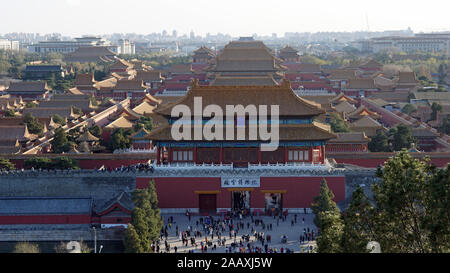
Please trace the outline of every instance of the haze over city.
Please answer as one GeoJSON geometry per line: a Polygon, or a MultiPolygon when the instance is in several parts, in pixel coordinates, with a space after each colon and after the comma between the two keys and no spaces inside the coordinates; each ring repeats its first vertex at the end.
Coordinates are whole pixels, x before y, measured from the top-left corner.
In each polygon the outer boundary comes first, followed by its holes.
{"type": "Polygon", "coordinates": [[[150,1],[132,0],[125,2],[114,0],[97,0],[93,1],[83,0],[44,0],[40,1],[26,0],[7,1],[2,4],[4,22],[15,22],[4,24],[0,27],[0,33],[18,32],[51,33],[56,32],[71,36],[90,34],[131,33],[129,32],[146,34],[156,32],[177,30],[181,35],[193,31],[198,35],[225,33],[235,36],[248,36],[254,33],[261,35],[270,35],[276,32],[280,37],[286,32],[361,31],[378,31],[410,28],[415,32],[445,31],[450,29],[450,23],[448,19],[448,4],[439,0],[430,0],[425,4],[421,1],[397,1],[381,0],[376,2],[352,0],[338,1],[325,0],[320,2],[291,0],[280,3],[264,0],[239,1],[235,0],[224,1],[210,0],[189,1],[161,0],[150,1]],[[18,14],[27,20],[17,20],[18,14]]]}

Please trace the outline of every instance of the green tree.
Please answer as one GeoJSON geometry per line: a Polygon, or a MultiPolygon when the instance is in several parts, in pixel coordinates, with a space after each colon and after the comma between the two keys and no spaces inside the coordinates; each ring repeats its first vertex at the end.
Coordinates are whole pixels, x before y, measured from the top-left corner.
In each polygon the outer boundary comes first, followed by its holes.
{"type": "Polygon", "coordinates": [[[58,114],[54,114],[56,115],[53,115],[53,120],[54,122],[63,126],[66,125],[66,122],[64,118],[58,114]]]}
{"type": "Polygon", "coordinates": [[[27,102],[25,106],[27,108],[34,108],[38,106],[34,103],[32,102],[27,102]]]}
{"type": "Polygon", "coordinates": [[[27,113],[24,118],[24,122],[27,126],[28,130],[31,134],[34,134],[41,135],[43,132],[44,125],[38,121],[38,119],[34,117],[31,113],[27,113]]]}
{"type": "Polygon", "coordinates": [[[98,106],[99,104],[97,100],[93,95],[90,99],[93,106],[98,106]]]}
{"type": "Polygon", "coordinates": [[[443,119],[442,124],[442,125],[439,129],[439,130],[441,133],[450,134],[450,115],[448,115],[443,119]]]}
{"type": "Polygon", "coordinates": [[[376,136],[372,138],[370,142],[368,143],[368,147],[371,152],[389,152],[390,150],[388,138],[386,134],[384,132],[380,131],[378,131],[376,136]]]}
{"type": "Polygon", "coordinates": [[[150,117],[143,116],[142,118],[141,116],[139,120],[134,127],[134,131],[136,132],[142,129],[143,128],[145,128],[145,130],[150,131],[152,130],[153,123],[152,122],[152,118],[150,117]]]}
{"type": "Polygon", "coordinates": [[[145,253],[145,251],[141,240],[136,230],[132,224],[129,224],[128,227],[125,232],[125,237],[124,241],[125,251],[127,253],[145,253]]]}
{"type": "Polygon", "coordinates": [[[151,244],[159,238],[160,231],[162,227],[162,222],[158,205],[155,187],[154,186],[154,181],[151,181],[148,188],[144,190],[136,190],[133,194],[133,200],[135,207],[133,210],[131,220],[131,224],[126,232],[124,242],[126,248],[126,252],[131,253],[148,253],[152,251],[151,244]]]}
{"type": "Polygon", "coordinates": [[[404,253],[417,252],[427,252],[431,251],[431,245],[429,240],[430,232],[424,224],[429,218],[429,214],[433,215],[432,211],[427,210],[427,202],[428,186],[427,184],[432,176],[429,165],[429,160],[421,161],[412,157],[406,150],[403,150],[394,157],[388,160],[378,175],[381,179],[381,183],[373,185],[374,200],[376,204],[376,218],[371,220],[375,223],[375,240],[380,243],[383,252],[400,252],[404,253]]]}
{"type": "Polygon", "coordinates": [[[64,170],[71,169],[80,169],[78,161],[75,160],[71,158],[65,157],[59,157],[55,159],[54,160],[52,163],[53,168],[64,170]]]}
{"type": "Polygon", "coordinates": [[[73,108],[73,113],[77,115],[83,115],[83,111],[79,108],[75,107],[71,107],[73,108]]]}
{"type": "Polygon", "coordinates": [[[441,84],[446,84],[447,70],[447,65],[445,63],[441,63],[439,66],[438,71],[439,75],[439,79],[438,83],[441,84]]]}
{"type": "Polygon", "coordinates": [[[99,138],[101,137],[103,132],[102,128],[97,125],[94,126],[88,129],[91,134],[99,138]]]}
{"type": "Polygon", "coordinates": [[[411,147],[411,143],[415,143],[417,142],[412,135],[412,133],[411,128],[403,124],[399,124],[398,126],[390,129],[389,134],[393,136],[393,143],[392,141],[394,151],[399,151],[403,149],[404,148],[408,149],[411,147]]]}
{"type": "Polygon", "coordinates": [[[25,169],[26,168],[43,169],[51,169],[53,166],[52,160],[50,158],[40,157],[32,157],[34,158],[26,159],[24,162],[25,169]]]}
{"type": "Polygon", "coordinates": [[[0,171],[6,171],[15,170],[15,167],[13,163],[9,160],[4,158],[0,158],[0,171]]]}
{"type": "Polygon", "coordinates": [[[52,147],[54,152],[57,153],[65,153],[70,151],[72,144],[68,140],[66,132],[62,128],[58,128],[55,130],[55,134],[53,139],[51,142],[52,147]]]}
{"type": "Polygon", "coordinates": [[[14,110],[10,109],[6,111],[5,116],[6,117],[15,117],[16,115],[14,110]]]}
{"type": "Polygon", "coordinates": [[[358,186],[353,193],[349,207],[347,209],[343,214],[343,221],[344,225],[341,244],[342,251],[345,253],[365,253],[367,252],[366,248],[367,244],[373,237],[373,229],[370,220],[374,209],[364,192],[362,188],[358,186]]]}
{"type": "Polygon", "coordinates": [[[320,185],[320,189],[319,194],[318,196],[314,197],[313,202],[311,205],[312,210],[315,215],[314,222],[316,226],[320,229],[322,229],[320,214],[322,212],[326,212],[330,211],[334,213],[340,213],[340,211],[336,204],[333,200],[334,196],[333,192],[329,189],[327,183],[325,179],[323,179],[320,185]]]}
{"type": "Polygon", "coordinates": [[[36,253],[40,253],[40,249],[38,245],[26,242],[20,242],[16,244],[14,248],[13,253],[19,253],[23,254],[28,253],[32,254],[31,253],[35,254],[36,253]]]}
{"type": "Polygon", "coordinates": [[[321,220],[321,227],[319,235],[317,238],[317,251],[320,253],[338,253],[342,252],[340,243],[342,239],[343,231],[344,226],[339,212],[331,210],[329,211],[321,211],[318,215],[321,220]]]}
{"type": "Polygon", "coordinates": [[[125,131],[121,128],[115,130],[111,137],[110,146],[111,150],[121,149],[125,149],[130,148],[132,144],[130,138],[128,137],[132,134],[131,133],[130,129],[125,131]]]}
{"type": "Polygon", "coordinates": [[[406,114],[409,115],[413,112],[415,112],[417,110],[415,106],[411,104],[407,103],[409,104],[407,104],[403,107],[401,111],[406,114]]]}
{"type": "Polygon", "coordinates": [[[434,102],[433,103],[431,107],[432,111],[431,116],[431,120],[433,121],[437,119],[437,113],[442,111],[442,109],[443,109],[441,105],[434,102]]]}
{"type": "Polygon", "coordinates": [[[348,125],[341,117],[341,116],[335,113],[331,113],[333,114],[330,114],[330,125],[333,132],[337,133],[341,133],[350,132],[350,129],[348,125]]]}
{"type": "Polygon", "coordinates": [[[425,184],[425,193],[424,207],[426,212],[423,219],[423,226],[429,231],[429,241],[431,252],[438,253],[444,252],[449,253],[450,251],[450,175],[450,165],[449,163],[445,169],[433,169],[433,175],[428,183],[425,184]]]}

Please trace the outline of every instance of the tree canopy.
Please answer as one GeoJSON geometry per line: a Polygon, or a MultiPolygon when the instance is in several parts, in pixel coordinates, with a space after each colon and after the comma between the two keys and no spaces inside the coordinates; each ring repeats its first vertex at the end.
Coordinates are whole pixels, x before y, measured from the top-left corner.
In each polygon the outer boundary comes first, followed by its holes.
{"type": "Polygon", "coordinates": [[[6,171],[15,170],[15,167],[13,163],[9,160],[4,158],[0,158],[0,171],[6,171]]]}
{"type": "Polygon", "coordinates": [[[34,134],[41,135],[43,132],[44,125],[38,121],[38,119],[34,117],[31,113],[27,113],[24,118],[24,122],[27,126],[28,130],[31,134],[34,134]]]}
{"type": "Polygon", "coordinates": [[[162,220],[160,214],[154,181],[151,181],[148,188],[143,190],[136,190],[133,194],[133,200],[135,207],[132,212],[131,222],[126,230],[124,242],[125,248],[127,253],[148,253],[152,252],[152,245],[159,237],[162,226],[162,220]]]}
{"type": "Polygon", "coordinates": [[[62,128],[58,128],[55,130],[55,134],[53,139],[51,142],[52,148],[55,153],[65,153],[70,151],[73,144],[74,143],[69,142],[66,132],[62,128]]]}

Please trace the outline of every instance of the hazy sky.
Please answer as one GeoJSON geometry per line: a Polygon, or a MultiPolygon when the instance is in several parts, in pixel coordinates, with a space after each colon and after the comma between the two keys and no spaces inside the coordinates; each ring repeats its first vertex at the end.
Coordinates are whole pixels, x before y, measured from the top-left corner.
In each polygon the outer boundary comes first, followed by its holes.
{"type": "Polygon", "coordinates": [[[241,36],[254,34],[267,35],[274,33],[281,35],[287,32],[352,31],[367,30],[366,13],[368,18],[370,31],[405,29],[410,26],[414,32],[450,30],[450,1],[446,0],[282,0],[275,1],[259,0],[108,0],[1,0],[0,33],[19,32],[31,32],[48,33],[57,32],[72,36],[87,34],[132,33],[147,34],[166,30],[170,33],[175,29],[181,34],[188,33],[192,30],[197,34],[205,35],[207,33],[215,34],[219,32],[228,33],[234,36],[241,36]]]}

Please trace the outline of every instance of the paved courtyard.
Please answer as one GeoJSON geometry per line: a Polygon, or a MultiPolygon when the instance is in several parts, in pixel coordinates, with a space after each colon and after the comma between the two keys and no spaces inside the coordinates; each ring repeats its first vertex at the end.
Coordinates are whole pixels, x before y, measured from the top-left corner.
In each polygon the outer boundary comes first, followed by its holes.
{"type": "MultiPolygon", "coordinates": [[[[307,241],[300,244],[300,236],[304,233],[304,229],[314,230],[314,234],[317,235],[317,229],[313,223],[314,214],[310,214],[297,213],[297,223],[291,224],[295,218],[294,214],[289,214],[285,221],[279,220],[277,225],[277,218],[269,216],[262,216],[258,217],[254,216],[253,218],[262,220],[266,226],[264,230],[261,224],[257,226],[253,225],[256,232],[264,232],[264,237],[271,235],[271,243],[264,242],[272,249],[276,249],[279,254],[282,248],[284,249],[288,248],[295,253],[300,253],[307,252],[307,248],[315,245],[315,241],[307,241]],[[282,243],[281,239],[283,235],[287,235],[287,243],[282,243]],[[267,230],[267,224],[272,224],[272,230],[267,230]]],[[[170,252],[174,254],[174,248],[176,245],[178,253],[184,253],[192,250],[196,253],[201,253],[201,242],[205,243],[205,233],[202,224],[196,225],[196,223],[203,216],[191,216],[190,223],[186,215],[178,214],[163,214],[164,220],[164,225],[168,226],[168,220],[172,215],[174,223],[168,230],[169,235],[167,241],[170,245],[170,252]],[[176,229],[177,225],[180,232],[187,230],[189,226],[192,226],[192,230],[197,230],[202,232],[202,238],[196,237],[197,246],[195,247],[189,242],[187,247],[182,245],[182,241],[176,235],[176,229]]],[[[228,226],[222,234],[222,239],[225,238],[226,242],[225,246],[218,246],[218,238],[215,234],[213,241],[210,234],[207,239],[217,246],[217,250],[213,250],[212,247],[208,247],[207,253],[227,253],[226,249],[234,242],[238,243],[242,239],[242,235],[250,234],[250,242],[244,242],[244,248],[248,243],[252,246],[264,248],[261,242],[256,239],[251,232],[252,227],[251,218],[249,217],[240,220],[238,217],[233,219],[234,226],[240,222],[244,223],[244,229],[240,229],[236,235],[236,242],[233,235],[230,239],[228,226]],[[247,223],[250,223],[250,228],[247,228],[247,223]]],[[[165,238],[161,242],[161,252],[165,252],[165,238]]],[[[232,252],[239,252],[238,247],[232,252]]],[[[216,221],[220,216],[214,216],[216,221]]]]}

